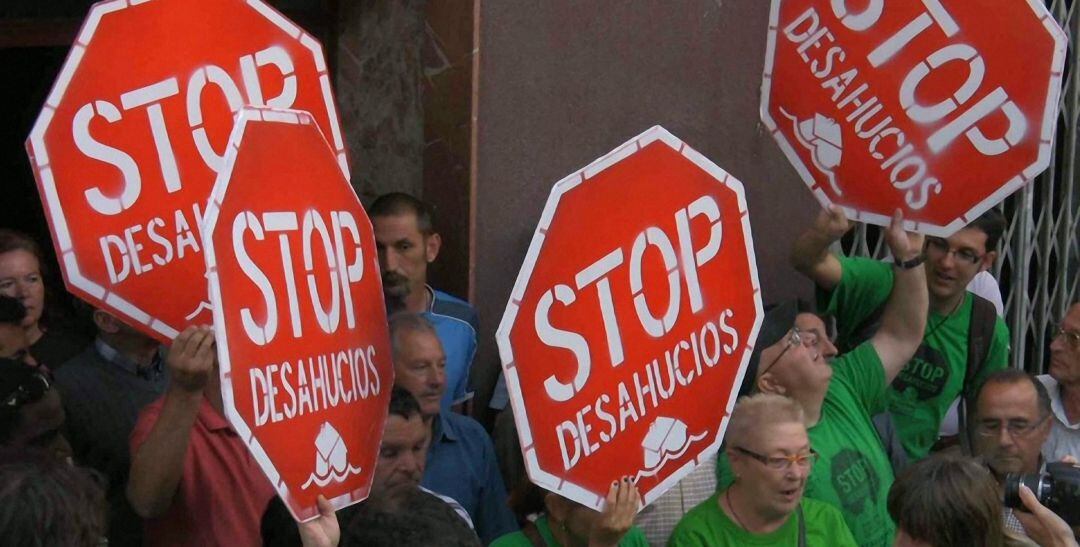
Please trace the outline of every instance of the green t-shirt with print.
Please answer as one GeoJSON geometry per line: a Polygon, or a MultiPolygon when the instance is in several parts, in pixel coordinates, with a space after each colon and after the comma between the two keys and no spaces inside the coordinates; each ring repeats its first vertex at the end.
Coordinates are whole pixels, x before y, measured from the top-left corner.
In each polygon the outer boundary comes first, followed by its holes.
{"type": "MultiPolygon", "coordinates": [[[[718,492],[689,511],[680,521],[673,532],[668,543],[669,547],[728,546],[798,546],[798,523],[795,514],[776,530],[767,534],[751,534],[731,520],[720,507],[718,501],[723,492],[718,492]]],[[[804,499],[801,503],[805,520],[807,547],[853,547],[857,545],[838,510],[830,505],[811,499],[804,499]]]]}
{"type": "MultiPolygon", "coordinates": [[[[944,315],[931,311],[928,317],[924,338],[916,353],[892,383],[888,392],[887,405],[902,445],[910,458],[916,460],[925,457],[937,439],[941,423],[953,401],[960,395],[964,382],[967,360],[968,338],[974,295],[967,293],[964,300],[952,314],[944,315]]],[[[829,292],[818,291],[818,304],[823,313],[836,316],[838,334],[837,345],[842,351],[861,341],[855,339],[862,324],[886,303],[893,286],[893,266],[889,263],[863,258],[840,258],[843,273],[839,285],[829,292]]],[[[1009,332],[1004,322],[998,317],[986,359],[974,386],[968,386],[970,398],[986,376],[1007,366],[1009,351],[1009,332]]]]}
{"type": "MultiPolygon", "coordinates": [[[[852,351],[837,358],[832,365],[834,373],[822,406],[820,420],[808,430],[811,447],[820,455],[808,478],[805,497],[827,503],[839,509],[852,535],[861,547],[892,546],[896,527],[887,511],[887,495],[894,479],[892,468],[871,421],[871,416],[884,408],[886,388],[882,364],[871,343],[865,342],[852,351]]],[[[717,459],[717,489],[725,489],[732,481],[732,474],[725,454],[721,453],[717,459]]]]}
{"type": "MultiPolygon", "coordinates": [[[[529,539],[524,532],[518,531],[500,537],[490,544],[490,547],[533,547],[533,543],[529,539]]],[[[648,541],[638,527],[631,527],[624,537],[619,542],[619,547],[649,547],[648,541]]],[[[548,547],[562,547],[552,534],[546,514],[537,519],[534,524],[542,539],[548,547]]]]}

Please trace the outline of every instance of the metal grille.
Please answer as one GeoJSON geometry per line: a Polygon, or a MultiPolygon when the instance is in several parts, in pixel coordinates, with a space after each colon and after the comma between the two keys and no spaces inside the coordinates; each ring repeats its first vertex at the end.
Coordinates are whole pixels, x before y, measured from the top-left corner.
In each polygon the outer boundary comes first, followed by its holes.
{"type": "MultiPolygon", "coordinates": [[[[1047,7],[1069,37],[1069,48],[1062,82],[1061,107],[1051,165],[1044,173],[999,206],[1008,220],[993,273],[999,281],[1005,303],[1005,318],[1012,336],[1011,365],[1036,373],[1042,372],[1047,361],[1050,337],[1070,304],[1080,299],[1080,152],[1080,59],[1075,41],[1080,39],[1080,0],[1046,0],[1047,7]]],[[[841,251],[848,255],[882,257],[886,251],[880,229],[876,226],[858,225],[856,229],[840,242],[841,251]]]]}

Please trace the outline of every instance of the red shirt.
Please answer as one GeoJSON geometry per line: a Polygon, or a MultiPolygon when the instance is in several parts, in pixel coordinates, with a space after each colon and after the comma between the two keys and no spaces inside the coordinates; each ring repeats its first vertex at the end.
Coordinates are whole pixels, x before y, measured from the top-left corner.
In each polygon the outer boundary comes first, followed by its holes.
{"type": "MultiPolygon", "coordinates": [[[[180,482],[172,505],[163,516],[145,521],[145,543],[152,546],[204,546],[208,545],[247,546],[261,546],[260,524],[262,516],[275,492],[270,482],[226,419],[215,410],[204,397],[193,425],[180,482]]],[[[131,436],[131,454],[135,453],[146,439],[159,416],[164,402],[164,397],[147,406],[141,413],[131,436]]]]}

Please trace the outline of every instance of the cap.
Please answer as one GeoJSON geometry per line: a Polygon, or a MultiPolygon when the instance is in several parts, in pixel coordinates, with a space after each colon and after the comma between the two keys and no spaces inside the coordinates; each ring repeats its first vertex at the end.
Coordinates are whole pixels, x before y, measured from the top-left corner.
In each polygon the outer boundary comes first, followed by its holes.
{"type": "Polygon", "coordinates": [[[754,391],[762,352],[783,339],[792,329],[795,325],[795,320],[801,308],[800,303],[793,299],[766,306],[765,311],[765,316],[758,334],[739,392],[739,397],[750,394],[754,391]]]}

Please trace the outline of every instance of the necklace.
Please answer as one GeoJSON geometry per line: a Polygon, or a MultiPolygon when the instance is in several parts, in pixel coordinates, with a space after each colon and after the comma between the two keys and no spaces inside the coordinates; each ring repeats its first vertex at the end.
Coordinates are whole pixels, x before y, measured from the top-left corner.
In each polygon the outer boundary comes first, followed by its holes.
{"type": "Polygon", "coordinates": [[[966,294],[959,299],[959,301],[953,307],[951,311],[943,316],[943,317],[924,334],[923,340],[927,339],[933,334],[956,313],[966,300],[966,294]]]}
{"type": "Polygon", "coordinates": [[[748,532],[753,533],[742,521],[735,510],[733,505],[730,500],[730,492],[731,488],[725,491],[725,502],[727,503],[728,507],[736,521],[739,526],[748,532]]]}

